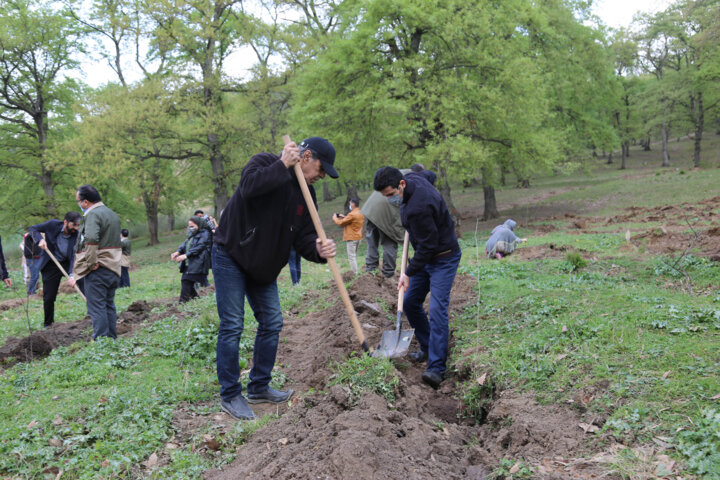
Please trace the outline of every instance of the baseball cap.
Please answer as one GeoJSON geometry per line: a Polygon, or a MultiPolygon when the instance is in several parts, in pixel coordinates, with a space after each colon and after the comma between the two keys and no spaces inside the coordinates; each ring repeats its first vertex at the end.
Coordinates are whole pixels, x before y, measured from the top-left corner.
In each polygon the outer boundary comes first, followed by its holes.
{"type": "Polygon", "coordinates": [[[338,178],[338,174],[334,167],[335,153],[335,149],[331,143],[327,139],[320,137],[310,137],[303,140],[300,144],[300,146],[311,150],[316,158],[320,160],[324,171],[332,178],[338,178]]]}

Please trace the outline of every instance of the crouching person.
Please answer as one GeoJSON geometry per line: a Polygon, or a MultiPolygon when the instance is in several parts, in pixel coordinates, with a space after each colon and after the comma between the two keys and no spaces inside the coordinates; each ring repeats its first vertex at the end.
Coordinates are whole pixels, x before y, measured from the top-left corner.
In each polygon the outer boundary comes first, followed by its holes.
{"type": "Polygon", "coordinates": [[[510,255],[520,243],[527,241],[527,238],[520,238],[515,235],[514,229],[517,224],[514,220],[508,219],[501,225],[496,226],[492,231],[490,237],[486,243],[486,254],[487,258],[491,259],[495,258],[500,259],[504,256],[510,255]]]}

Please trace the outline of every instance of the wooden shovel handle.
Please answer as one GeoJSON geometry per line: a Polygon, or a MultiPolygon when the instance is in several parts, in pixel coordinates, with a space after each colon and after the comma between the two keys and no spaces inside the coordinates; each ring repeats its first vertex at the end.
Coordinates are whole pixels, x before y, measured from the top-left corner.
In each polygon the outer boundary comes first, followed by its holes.
{"type": "MultiPolygon", "coordinates": [[[[402,254],[400,274],[402,275],[405,271],[407,265],[407,261],[409,245],[409,232],[405,231],[402,254]]],[[[398,312],[403,312],[405,288],[404,287],[399,289],[398,298],[398,312]]]]}
{"type": "MultiPolygon", "coordinates": [[[[331,270],[337,287],[341,295],[344,305],[349,316],[354,330],[363,350],[368,352],[369,348],[366,341],[364,333],[355,313],[343,280],[341,276],[334,257],[326,259],[331,270]]],[[[294,169],[317,234],[321,241],[325,242],[327,238],[318,213],[301,169],[300,163],[295,163],[294,169]]],[[[292,142],[288,135],[283,135],[283,140],[285,145],[292,142]]]]}
{"type": "MultiPolygon", "coordinates": [[[[50,248],[46,248],[45,251],[51,259],[61,271],[61,273],[69,279],[70,278],[68,274],[49,249],[50,248]]],[[[85,302],[87,302],[86,298],[80,289],[77,284],[73,285],[78,294],[79,293],[85,302]]],[[[45,234],[41,233],[44,240],[45,238],[45,234]]]]}

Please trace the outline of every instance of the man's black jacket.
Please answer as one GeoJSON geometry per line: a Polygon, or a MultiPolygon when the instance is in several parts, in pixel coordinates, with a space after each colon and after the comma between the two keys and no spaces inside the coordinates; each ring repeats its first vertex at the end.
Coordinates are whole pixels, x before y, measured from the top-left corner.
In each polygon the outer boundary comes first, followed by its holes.
{"type": "Polygon", "coordinates": [[[402,223],[408,233],[415,252],[406,269],[406,275],[412,276],[418,273],[428,264],[436,260],[438,255],[458,251],[459,247],[454,227],[454,222],[442,197],[422,173],[409,173],[404,176],[406,184],[403,194],[402,204],[400,209],[402,223]]]}
{"type": "MultiPolygon", "coordinates": [[[[57,240],[64,230],[64,222],[60,220],[52,219],[45,222],[31,226],[28,231],[36,245],[43,239],[41,233],[45,233],[45,240],[49,249],[56,257],[60,256],[58,251],[57,240]]],[[[68,251],[62,253],[62,257],[69,260],[69,268],[67,273],[71,274],[73,269],[75,254],[75,249],[78,232],[71,234],[68,240],[68,251]]],[[[46,251],[41,250],[39,270],[42,270],[49,261],[51,261],[46,251]]]]}
{"type": "Polygon", "coordinates": [[[2,243],[0,238],[0,280],[4,280],[9,277],[8,271],[7,271],[6,267],[5,260],[2,248],[2,243]]]}
{"type": "MultiPolygon", "coordinates": [[[[267,284],[275,281],[279,273],[288,262],[291,245],[304,258],[317,263],[327,262],[317,253],[316,242],[317,236],[299,185],[293,169],[287,169],[278,156],[268,153],[261,153],[252,157],[243,170],[239,184],[228,204],[222,213],[219,224],[214,236],[214,243],[223,247],[251,280],[259,284],[267,284]]],[[[315,204],[315,190],[309,186],[315,204]]]]}

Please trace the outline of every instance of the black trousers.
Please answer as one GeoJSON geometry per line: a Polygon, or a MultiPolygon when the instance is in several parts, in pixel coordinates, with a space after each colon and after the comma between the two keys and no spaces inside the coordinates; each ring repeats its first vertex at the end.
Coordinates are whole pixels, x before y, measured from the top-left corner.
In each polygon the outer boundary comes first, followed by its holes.
{"type": "Polygon", "coordinates": [[[195,288],[196,280],[192,280],[183,278],[181,281],[180,303],[184,303],[199,296],[195,288]]]}
{"type": "MultiPolygon", "coordinates": [[[[50,260],[41,271],[43,286],[44,327],[51,326],[54,322],[54,305],[63,275],[59,268],[50,260]]],[[[69,267],[68,260],[61,262],[62,267],[67,271],[69,267]]]]}

